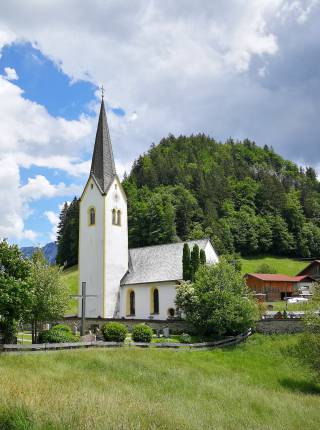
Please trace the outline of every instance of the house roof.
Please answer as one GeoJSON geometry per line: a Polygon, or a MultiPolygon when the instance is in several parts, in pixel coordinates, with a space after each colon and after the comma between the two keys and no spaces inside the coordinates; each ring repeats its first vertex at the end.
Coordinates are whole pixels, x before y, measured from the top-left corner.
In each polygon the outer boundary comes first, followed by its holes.
{"type": "Polygon", "coordinates": [[[320,266],[320,260],[313,260],[312,262],[308,264],[305,268],[298,273],[298,277],[300,275],[302,275],[309,269],[314,265],[319,264],[320,266]]]}
{"type": "Polygon", "coordinates": [[[307,279],[313,281],[313,280],[314,279],[309,276],[291,276],[280,274],[268,274],[252,273],[248,273],[244,276],[251,276],[264,281],[286,282],[300,282],[307,279]]]}
{"type": "MultiPolygon", "coordinates": [[[[121,281],[121,285],[169,281],[183,279],[182,272],[182,259],[184,242],[176,243],[138,248],[129,249],[129,269],[127,273],[121,281]]],[[[210,240],[208,239],[200,239],[202,240],[187,241],[191,250],[196,243],[199,247],[199,249],[204,249],[210,240]]]]}
{"type": "Polygon", "coordinates": [[[94,150],[93,154],[90,174],[93,176],[99,187],[102,193],[106,193],[116,175],[115,163],[114,162],[112,147],[108,126],[105,108],[103,99],[102,99],[96,135],[94,150]]]}

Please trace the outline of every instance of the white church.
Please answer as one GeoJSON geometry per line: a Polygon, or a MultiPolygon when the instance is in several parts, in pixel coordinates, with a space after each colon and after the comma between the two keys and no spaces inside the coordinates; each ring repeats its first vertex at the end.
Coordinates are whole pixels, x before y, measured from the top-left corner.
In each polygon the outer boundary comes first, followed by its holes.
{"type": "MultiPolygon", "coordinates": [[[[86,301],[86,317],[97,318],[117,318],[167,320],[176,316],[175,304],[176,286],[182,279],[182,265],[183,243],[177,243],[128,249],[127,199],[116,172],[111,142],[104,103],[102,99],[90,174],[80,200],[79,257],[79,283],[80,295],[82,290],[82,283],[86,282],[86,293],[88,297],[86,301]]],[[[213,264],[218,261],[218,257],[209,239],[203,239],[188,242],[190,249],[197,243],[200,249],[204,250],[206,254],[206,261],[213,264]]]]}

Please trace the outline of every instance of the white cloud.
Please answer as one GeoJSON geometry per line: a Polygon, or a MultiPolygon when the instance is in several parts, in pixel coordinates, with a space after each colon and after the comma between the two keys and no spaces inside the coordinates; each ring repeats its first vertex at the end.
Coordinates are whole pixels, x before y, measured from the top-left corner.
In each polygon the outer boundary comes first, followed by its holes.
{"type": "Polygon", "coordinates": [[[282,6],[278,14],[282,21],[292,18],[294,18],[298,24],[304,24],[308,19],[314,8],[320,4],[320,0],[306,0],[303,1],[299,0],[292,0],[288,1],[284,1],[282,6]]]}
{"type": "Polygon", "coordinates": [[[21,187],[20,188],[20,195],[25,199],[29,201],[34,200],[38,200],[42,198],[50,198],[58,196],[68,195],[73,194],[77,195],[81,193],[82,187],[75,185],[66,186],[64,183],[59,183],[58,185],[54,185],[49,182],[47,178],[42,175],[37,175],[33,178],[29,178],[27,184],[21,187]]]}
{"type": "Polygon", "coordinates": [[[18,166],[13,159],[4,159],[0,159],[0,182],[1,186],[0,201],[0,238],[10,238],[14,237],[20,240],[26,239],[35,240],[37,235],[34,231],[28,230],[25,229],[23,220],[27,215],[29,211],[28,207],[18,193],[20,179],[18,166]]]}
{"type": "MultiPolygon", "coordinates": [[[[290,68],[290,59],[301,58],[299,64],[304,64],[304,45],[299,58],[293,50],[289,59],[287,50],[302,44],[304,35],[310,33],[309,45],[319,37],[318,22],[314,17],[320,0],[236,0],[224,1],[194,0],[156,1],[136,0],[82,1],[80,6],[77,0],[49,2],[11,0],[0,12],[0,47],[15,41],[29,41],[51,59],[74,80],[85,79],[106,87],[105,98],[110,106],[120,106],[127,114],[120,118],[110,111],[108,117],[119,174],[129,169],[130,162],[152,143],[169,134],[207,133],[218,139],[250,137],[262,144],[272,144],[275,148],[298,157],[307,152],[307,145],[301,145],[306,129],[314,131],[315,136],[320,134],[314,128],[318,111],[318,98],[314,101],[304,85],[291,84],[289,77],[298,72],[297,67],[290,68]],[[284,68],[285,81],[279,82],[278,71],[271,67],[274,61],[283,59],[288,70],[284,68]],[[290,150],[293,144],[298,151],[290,150]]],[[[48,167],[75,176],[86,175],[90,168],[89,154],[93,145],[96,120],[82,115],[76,122],[50,116],[43,106],[25,99],[22,89],[0,76],[0,157],[14,158],[17,167],[48,167]]],[[[23,188],[29,199],[38,192],[41,184],[53,194],[63,193],[63,187],[44,184],[44,179],[34,179],[23,188]]],[[[15,186],[11,185],[12,196],[19,195],[19,178],[15,186]]],[[[23,227],[17,225],[16,232],[24,232],[23,227]]],[[[23,219],[22,210],[18,208],[19,220],[23,219]]],[[[0,194],[0,208],[4,200],[0,194]]],[[[316,58],[315,49],[311,57],[316,58]]]]}
{"type": "Polygon", "coordinates": [[[51,225],[52,225],[52,229],[50,235],[50,239],[51,241],[55,241],[57,236],[57,229],[59,222],[59,215],[56,213],[52,211],[45,211],[44,214],[48,219],[51,225]]]}
{"type": "Polygon", "coordinates": [[[17,74],[15,69],[10,67],[5,67],[4,69],[5,73],[4,78],[10,81],[13,80],[18,80],[19,78],[17,74]]]}

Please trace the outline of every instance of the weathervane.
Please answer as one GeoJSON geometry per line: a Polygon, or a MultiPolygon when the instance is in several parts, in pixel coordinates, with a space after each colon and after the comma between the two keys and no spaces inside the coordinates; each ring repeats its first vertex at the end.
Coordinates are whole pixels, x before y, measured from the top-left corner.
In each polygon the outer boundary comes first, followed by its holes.
{"type": "Polygon", "coordinates": [[[104,89],[103,84],[100,89],[101,89],[101,96],[103,100],[104,98],[104,89]]]}

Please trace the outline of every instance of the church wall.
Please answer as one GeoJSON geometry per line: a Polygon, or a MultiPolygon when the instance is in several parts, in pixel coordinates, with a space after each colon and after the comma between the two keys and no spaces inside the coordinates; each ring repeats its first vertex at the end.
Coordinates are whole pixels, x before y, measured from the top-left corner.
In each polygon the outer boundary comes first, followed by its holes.
{"type": "Polygon", "coordinates": [[[206,257],[206,261],[209,263],[216,263],[220,260],[219,259],[215,251],[210,242],[209,240],[205,248],[206,257]]]}
{"type": "Polygon", "coordinates": [[[111,318],[119,316],[119,309],[120,305],[119,301],[120,297],[119,291],[121,278],[125,275],[128,268],[128,238],[127,215],[127,205],[125,196],[119,182],[116,178],[110,188],[107,194],[105,203],[106,207],[105,218],[105,251],[104,255],[105,261],[105,293],[104,297],[105,303],[105,308],[104,317],[111,318]],[[121,225],[112,225],[112,209],[121,210],[121,225]],[[114,188],[116,184],[117,189],[114,188]]]}
{"type": "MultiPolygon", "coordinates": [[[[86,302],[86,315],[89,317],[103,316],[102,300],[103,266],[103,230],[104,204],[104,199],[93,180],[91,178],[81,199],[80,205],[79,248],[79,293],[81,293],[81,284],[84,280],[87,284],[87,294],[92,294],[98,297],[88,298],[86,302]],[[88,211],[90,207],[94,207],[96,211],[96,219],[95,225],[89,227],[89,219],[88,211]]],[[[79,315],[81,315],[81,305],[80,308],[79,315]]]]}
{"type": "Polygon", "coordinates": [[[168,309],[172,308],[175,309],[176,283],[171,281],[166,282],[143,284],[125,285],[121,286],[120,317],[132,319],[150,319],[150,315],[155,320],[166,320],[168,317],[168,309]],[[159,292],[159,314],[155,315],[151,315],[152,311],[151,293],[154,288],[157,288],[159,292]],[[129,293],[132,290],[135,294],[135,315],[128,315],[128,308],[127,304],[129,293]]]}

